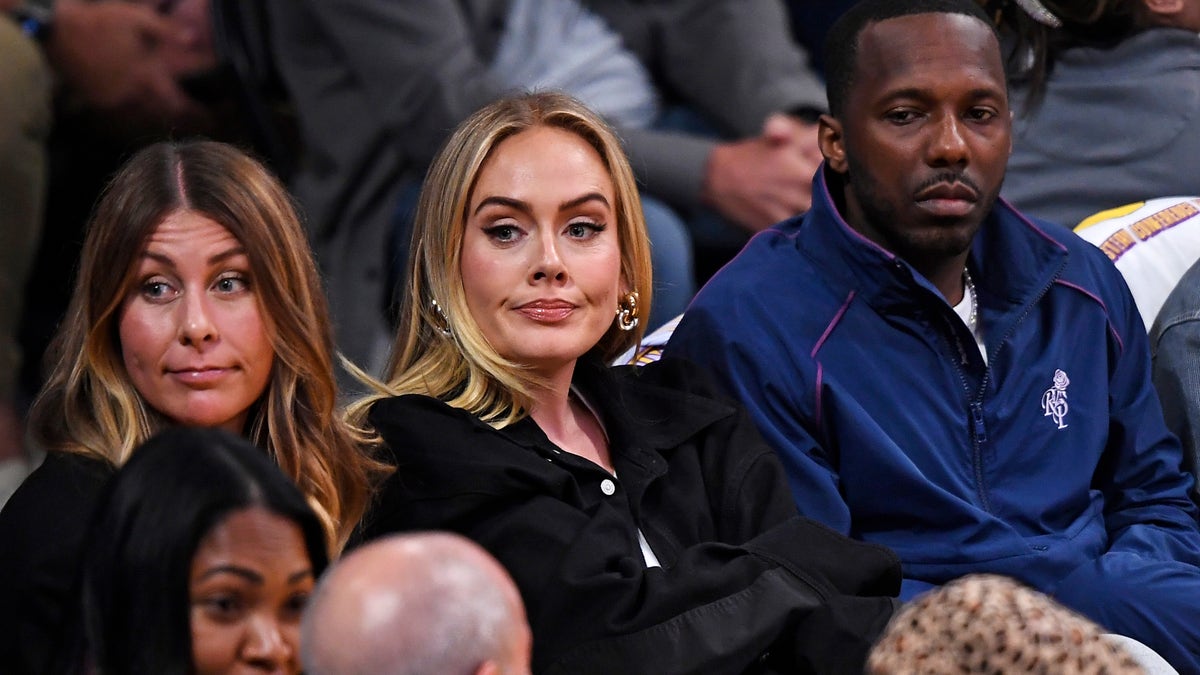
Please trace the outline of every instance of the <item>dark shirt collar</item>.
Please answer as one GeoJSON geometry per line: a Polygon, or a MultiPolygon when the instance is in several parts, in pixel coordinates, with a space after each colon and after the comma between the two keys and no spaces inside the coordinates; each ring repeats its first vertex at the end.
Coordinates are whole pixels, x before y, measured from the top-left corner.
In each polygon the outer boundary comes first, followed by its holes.
{"type": "MultiPolygon", "coordinates": [[[[704,428],[735,413],[736,409],[732,404],[688,393],[658,382],[651,372],[657,367],[609,367],[591,354],[581,359],[576,366],[573,384],[601,416],[615,460],[620,455],[632,460],[639,453],[651,450],[659,453],[678,446],[704,428]]],[[[535,422],[529,417],[500,431],[515,442],[544,451],[558,452],[535,422]]]]}

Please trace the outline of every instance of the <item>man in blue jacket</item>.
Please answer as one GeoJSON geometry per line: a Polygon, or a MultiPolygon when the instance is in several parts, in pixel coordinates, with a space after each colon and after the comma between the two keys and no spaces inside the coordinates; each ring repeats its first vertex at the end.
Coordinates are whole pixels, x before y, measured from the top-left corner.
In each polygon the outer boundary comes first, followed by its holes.
{"type": "Polygon", "coordinates": [[[683,318],[665,353],[710,365],[730,391],[743,400],[785,463],[800,511],[850,535],[893,547],[904,560],[905,597],[965,574],[985,571],[1010,575],[1053,595],[1111,630],[1146,642],[1184,672],[1200,672],[1200,533],[1178,442],[1166,429],[1150,380],[1146,331],[1125,284],[1104,254],[1061,227],[1027,219],[998,197],[1011,145],[1011,120],[999,45],[987,17],[969,0],[868,0],[846,13],[828,36],[826,52],[830,114],[821,118],[820,141],[826,163],[814,178],[813,210],[760,234],[702,290],[683,318]]]}

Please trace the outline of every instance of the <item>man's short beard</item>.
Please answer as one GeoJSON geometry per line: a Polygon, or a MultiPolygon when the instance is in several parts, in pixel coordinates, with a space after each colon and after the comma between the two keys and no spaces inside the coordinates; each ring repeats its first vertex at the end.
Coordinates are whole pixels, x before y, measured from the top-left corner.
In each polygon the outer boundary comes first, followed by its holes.
{"type": "MultiPolygon", "coordinates": [[[[855,170],[860,164],[847,156],[848,169],[843,179],[844,185],[853,184],[865,224],[885,240],[883,246],[918,269],[926,269],[961,255],[969,250],[985,218],[991,212],[999,193],[999,185],[993,193],[983,192],[974,181],[961,176],[959,172],[953,173],[964,183],[976,189],[979,195],[978,204],[983,207],[981,221],[964,233],[962,226],[956,227],[951,226],[931,232],[927,230],[915,231],[897,225],[899,217],[895,209],[878,196],[875,182],[869,172],[855,170]],[[928,237],[919,236],[925,234],[935,235],[928,237]]],[[[940,175],[933,182],[943,182],[951,176],[940,175]]]]}

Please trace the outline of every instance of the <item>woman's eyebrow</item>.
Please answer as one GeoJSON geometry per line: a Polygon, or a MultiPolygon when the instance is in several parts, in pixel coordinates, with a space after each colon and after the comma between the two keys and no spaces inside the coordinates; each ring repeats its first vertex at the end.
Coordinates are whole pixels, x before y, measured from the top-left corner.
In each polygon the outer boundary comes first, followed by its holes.
{"type": "Polygon", "coordinates": [[[262,575],[255,571],[235,565],[227,564],[212,567],[206,570],[198,579],[199,582],[220,574],[230,574],[241,577],[250,582],[259,585],[264,584],[264,579],[262,575]]]}
{"type": "Polygon", "coordinates": [[[530,213],[530,207],[526,202],[516,199],[497,195],[484,198],[478,205],[474,211],[474,214],[478,214],[481,210],[490,205],[495,205],[506,206],[520,211],[527,214],[530,213]]]}
{"type": "Polygon", "coordinates": [[[579,197],[563,202],[559,206],[559,210],[566,210],[577,207],[590,201],[598,201],[602,203],[606,206],[610,206],[606,197],[602,194],[598,192],[590,192],[579,197]]]}

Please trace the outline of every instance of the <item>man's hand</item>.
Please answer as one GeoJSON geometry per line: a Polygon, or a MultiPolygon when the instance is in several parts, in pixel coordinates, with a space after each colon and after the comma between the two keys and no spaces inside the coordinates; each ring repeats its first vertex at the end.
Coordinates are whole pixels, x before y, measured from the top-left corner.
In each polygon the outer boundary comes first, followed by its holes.
{"type": "Polygon", "coordinates": [[[817,139],[817,127],[786,115],[776,114],[767,119],[761,136],[718,145],[710,155],[703,192],[705,202],[720,212],[725,217],[754,233],[811,207],[811,180],[821,160],[817,139]]]}
{"type": "Polygon", "coordinates": [[[818,124],[806,122],[798,118],[786,114],[776,113],[766,119],[763,129],[763,136],[777,143],[788,143],[804,157],[812,162],[813,172],[823,159],[818,142],[818,124]]]}
{"type": "Polygon", "coordinates": [[[194,36],[171,19],[162,16],[147,6],[115,0],[88,2],[81,0],[59,0],[55,7],[55,22],[47,50],[51,62],[68,88],[86,104],[99,110],[127,115],[136,120],[157,122],[184,119],[200,115],[199,107],[180,87],[176,79],[193,65],[187,55],[193,51],[194,36]]]}
{"type": "Polygon", "coordinates": [[[167,50],[166,56],[174,73],[185,75],[210,70],[218,65],[213,39],[213,30],[210,0],[124,0],[146,6],[155,10],[159,15],[171,19],[187,40],[186,50],[167,50]]]}

